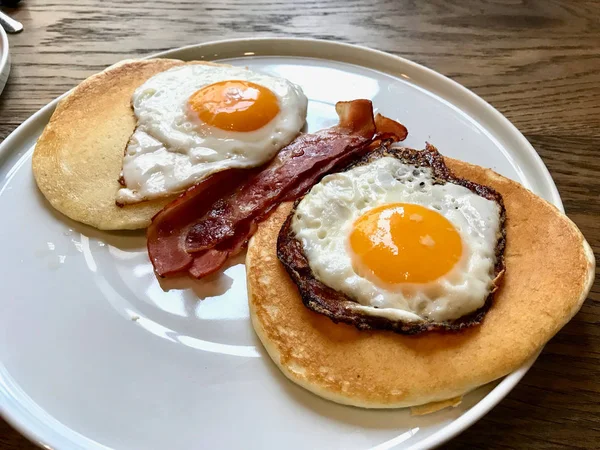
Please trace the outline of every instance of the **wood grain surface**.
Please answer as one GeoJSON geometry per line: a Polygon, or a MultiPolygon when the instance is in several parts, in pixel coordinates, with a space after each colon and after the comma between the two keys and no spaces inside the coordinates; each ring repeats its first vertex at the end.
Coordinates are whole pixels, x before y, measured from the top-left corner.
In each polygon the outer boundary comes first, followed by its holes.
{"type": "MultiPolygon", "coordinates": [[[[521,130],[541,155],[557,184],[569,216],[578,224],[599,258],[600,244],[600,1],[590,0],[439,0],[435,1],[365,0],[263,0],[252,2],[241,0],[206,1],[24,0],[18,9],[2,8],[24,24],[25,32],[10,37],[13,68],[6,88],[0,99],[0,139],[4,139],[19,124],[44,105],[90,75],[121,59],[142,56],[175,47],[223,38],[287,36],[310,37],[361,44],[409,58],[441,72],[476,92],[507,116],[521,130]]],[[[600,285],[597,279],[580,313],[547,345],[543,353],[517,388],[482,420],[448,444],[446,448],[600,448],[600,285]]],[[[0,419],[0,447],[4,449],[29,449],[35,447],[0,419]]]]}

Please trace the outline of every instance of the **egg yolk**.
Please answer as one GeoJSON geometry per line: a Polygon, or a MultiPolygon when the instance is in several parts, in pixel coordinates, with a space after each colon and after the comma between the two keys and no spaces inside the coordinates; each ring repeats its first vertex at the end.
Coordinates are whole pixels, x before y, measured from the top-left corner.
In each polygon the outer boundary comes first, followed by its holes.
{"type": "Polygon", "coordinates": [[[349,244],[353,254],[353,264],[358,274],[370,278],[374,277],[387,284],[410,283],[425,283],[436,279],[450,271],[462,256],[462,242],[459,234],[452,224],[443,216],[435,211],[416,204],[394,203],[381,206],[368,211],[355,221],[349,239],[349,244]]]}
{"type": "Polygon", "coordinates": [[[223,130],[241,132],[247,132],[256,130],[266,125],[279,113],[279,106],[277,97],[272,91],[263,86],[248,81],[238,80],[227,80],[208,85],[200,89],[189,97],[188,102],[190,107],[204,123],[223,130]]]}

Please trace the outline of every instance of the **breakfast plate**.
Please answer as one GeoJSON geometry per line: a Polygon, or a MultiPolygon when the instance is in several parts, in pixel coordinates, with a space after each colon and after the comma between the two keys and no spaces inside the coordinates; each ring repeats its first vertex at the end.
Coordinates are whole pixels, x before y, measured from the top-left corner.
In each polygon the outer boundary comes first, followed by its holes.
{"type": "MultiPolygon", "coordinates": [[[[57,105],[57,99],[32,116],[0,145],[0,209],[12,212],[3,217],[1,269],[4,279],[0,301],[0,405],[3,416],[33,441],[52,448],[191,448],[200,445],[210,447],[285,448],[431,448],[453,437],[485,415],[518,383],[535,359],[499,381],[483,386],[465,396],[459,405],[424,416],[411,415],[408,409],[366,410],[328,402],[290,383],[274,366],[251,328],[247,299],[244,261],[242,255],[229,262],[223,272],[201,281],[158,281],[148,259],[143,232],[103,232],[70,220],[52,209],[36,187],[31,169],[32,150],[57,105]]],[[[161,53],[155,57],[225,62],[289,80],[301,86],[308,98],[307,132],[336,124],[335,102],[357,98],[372,99],[379,112],[405,124],[410,132],[405,145],[421,149],[426,141],[434,143],[445,155],[489,168],[520,183],[562,210],[559,194],[545,165],[521,133],[500,113],[472,92],[434,71],[404,59],[377,51],[352,45],[306,39],[247,39],[206,43],[161,53]]]]}

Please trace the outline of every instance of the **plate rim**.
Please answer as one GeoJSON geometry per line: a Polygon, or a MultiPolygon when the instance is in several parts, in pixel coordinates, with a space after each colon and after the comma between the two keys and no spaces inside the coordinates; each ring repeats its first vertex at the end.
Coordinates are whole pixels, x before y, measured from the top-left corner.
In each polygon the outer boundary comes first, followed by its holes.
{"type": "MultiPolygon", "coordinates": [[[[329,47],[332,51],[355,51],[385,60],[394,65],[403,65],[415,72],[419,72],[464,95],[468,101],[491,115],[491,120],[498,123],[511,135],[516,139],[521,148],[527,152],[537,171],[546,180],[552,198],[547,200],[564,213],[564,208],[557,188],[550,173],[539,155],[521,132],[502,114],[491,105],[472,91],[450,78],[423,65],[399,56],[364,46],[342,42],[308,38],[272,37],[255,37],[218,40],[189,45],[155,53],[138,59],[174,57],[176,53],[181,53],[214,47],[275,44],[277,48],[298,45],[321,47],[329,47]]],[[[17,401],[9,408],[11,401],[16,399],[5,385],[13,380],[5,372],[4,367],[0,362],[0,414],[10,425],[37,445],[47,448],[60,448],[64,445],[86,445],[80,448],[108,449],[101,444],[86,437],[58,422],[56,423],[65,428],[70,436],[66,437],[28,410],[23,413],[18,410],[22,405],[17,401]]],[[[538,353],[519,368],[501,379],[496,386],[466,412],[436,432],[409,447],[411,449],[422,449],[436,447],[455,437],[478,421],[503,399],[518,383],[534,363],[542,349],[538,353]]],[[[37,122],[44,121],[44,116],[50,116],[57,104],[70,90],[50,102],[32,115],[8,135],[0,145],[0,164],[10,152],[11,148],[28,135],[29,128],[37,127],[37,122]]],[[[239,57],[248,56],[273,56],[306,57],[354,64],[345,60],[293,54],[290,47],[287,54],[258,55],[254,52],[250,55],[240,50],[239,57]]],[[[357,65],[398,77],[397,75],[381,69],[353,63],[357,65]]],[[[0,39],[4,38],[8,50],[8,42],[5,34],[0,30],[0,39]]],[[[218,53],[206,60],[221,59],[218,53]]],[[[398,443],[385,448],[394,448],[402,444],[398,443]]],[[[38,406],[31,398],[34,405],[38,406]]],[[[27,394],[23,393],[28,400],[27,394]]]]}

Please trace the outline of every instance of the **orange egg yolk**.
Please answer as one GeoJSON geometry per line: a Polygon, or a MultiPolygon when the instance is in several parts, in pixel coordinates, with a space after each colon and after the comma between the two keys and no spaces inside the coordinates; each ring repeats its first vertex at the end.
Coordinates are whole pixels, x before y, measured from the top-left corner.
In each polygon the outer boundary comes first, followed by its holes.
{"type": "Polygon", "coordinates": [[[381,206],[368,211],[355,221],[349,239],[349,243],[352,253],[354,267],[359,275],[388,284],[409,283],[425,283],[436,279],[450,271],[462,256],[462,243],[459,233],[447,219],[436,211],[414,204],[394,203],[381,206]]]}
{"type": "Polygon", "coordinates": [[[188,102],[190,107],[204,123],[223,130],[241,132],[247,132],[256,130],[266,125],[279,113],[279,106],[277,96],[270,90],[252,82],[240,80],[229,80],[219,82],[203,87],[189,97],[188,102]]]}

